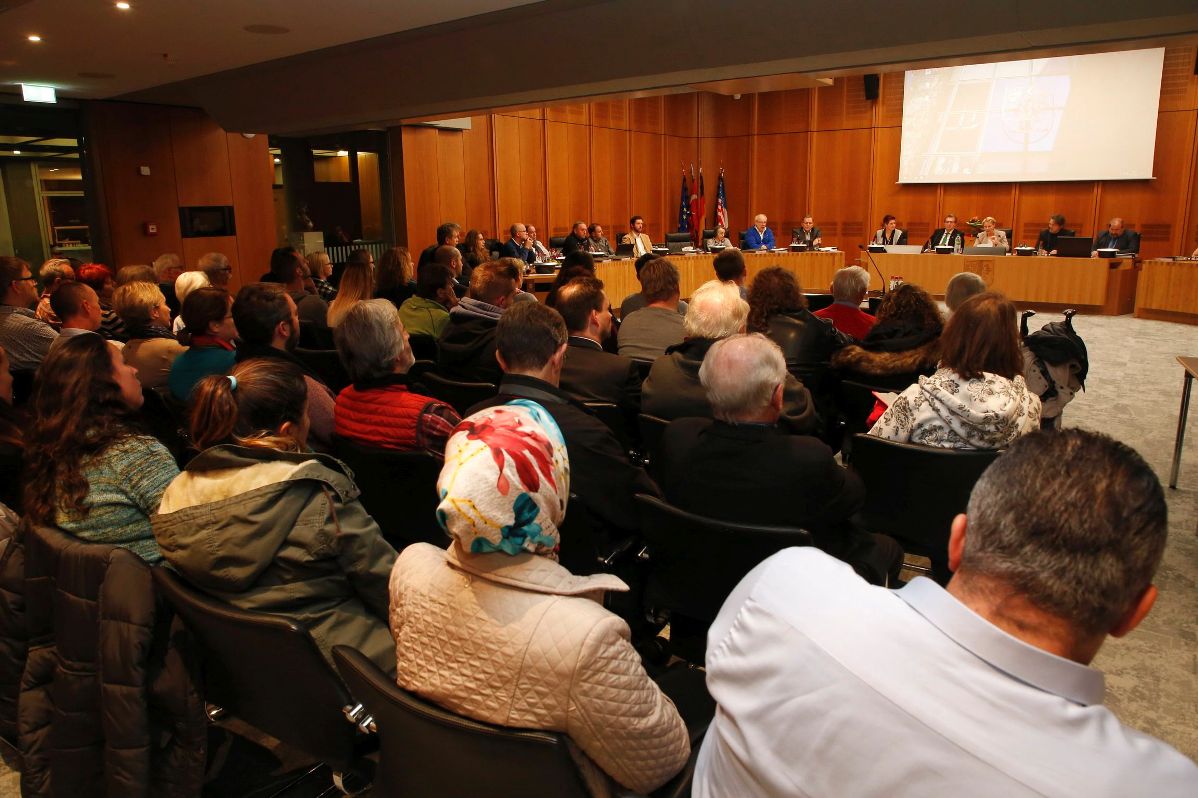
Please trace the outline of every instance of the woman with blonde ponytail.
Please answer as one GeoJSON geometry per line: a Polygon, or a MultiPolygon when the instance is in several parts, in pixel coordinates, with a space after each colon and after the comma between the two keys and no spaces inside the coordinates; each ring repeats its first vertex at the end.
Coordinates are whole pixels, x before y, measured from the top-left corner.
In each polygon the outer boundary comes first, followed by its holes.
{"type": "Polygon", "coordinates": [[[164,559],[195,587],[234,606],[290,617],[306,626],[320,649],[331,662],[331,647],[344,643],[360,650],[389,672],[395,671],[394,645],[387,627],[388,574],[397,555],[357,499],[359,493],[350,474],[337,459],[308,450],[307,388],[302,372],[291,363],[272,359],[250,359],[235,365],[230,374],[203,377],[192,390],[189,416],[193,443],[200,452],[167,488],[152,526],[164,559]]]}

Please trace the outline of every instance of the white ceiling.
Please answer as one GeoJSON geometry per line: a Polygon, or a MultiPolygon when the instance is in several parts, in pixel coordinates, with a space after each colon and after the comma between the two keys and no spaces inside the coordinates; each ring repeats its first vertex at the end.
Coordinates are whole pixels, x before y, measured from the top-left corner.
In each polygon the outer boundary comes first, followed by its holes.
{"type": "Polygon", "coordinates": [[[130,0],[131,11],[119,11],[111,0],[0,0],[0,92],[20,91],[15,84],[30,83],[55,86],[63,97],[100,99],[274,59],[538,2],[534,0],[219,0],[130,0]],[[280,26],[290,30],[282,34],[254,34],[243,29],[251,25],[280,26]],[[26,41],[29,34],[41,35],[42,41],[36,44],[26,41]],[[111,77],[89,77],[80,73],[97,73],[111,77]]]}

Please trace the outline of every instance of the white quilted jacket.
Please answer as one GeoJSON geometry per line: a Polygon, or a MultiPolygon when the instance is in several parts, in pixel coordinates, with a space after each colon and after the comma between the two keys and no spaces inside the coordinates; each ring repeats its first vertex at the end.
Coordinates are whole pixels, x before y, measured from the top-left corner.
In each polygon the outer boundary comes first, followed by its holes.
{"type": "MultiPolygon", "coordinates": [[[[398,557],[390,577],[390,625],[396,642],[398,685],[458,714],[498,725],[564,732],[599,768],[618,783],[637,792],[651,792],[684,766],[690,749],[686,727],[673,704],[647,675],[631,643],[628,624],[599,605],[604,590],[627,590],[625,583],[612,575],[575,576],[554,561],[536,555],[467,554],[455,543],[446,551],[425,543],[408,546],[398,557]]],[[[587,773],[592,791],[603,791],[602,780],[587,773]]]]}

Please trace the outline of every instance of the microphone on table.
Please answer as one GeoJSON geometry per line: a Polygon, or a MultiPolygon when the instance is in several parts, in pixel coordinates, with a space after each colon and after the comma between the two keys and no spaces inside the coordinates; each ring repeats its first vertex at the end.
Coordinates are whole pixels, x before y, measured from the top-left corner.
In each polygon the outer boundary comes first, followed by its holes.
{"type": "Polygon", "coordinates": [[[865,252],[870,263],[878,274],[882,283],[882,292],[884,294],[889,292],[889,287],[884,276],[874,260],[867,244],[858,244],[859,250],[865,252]]]}

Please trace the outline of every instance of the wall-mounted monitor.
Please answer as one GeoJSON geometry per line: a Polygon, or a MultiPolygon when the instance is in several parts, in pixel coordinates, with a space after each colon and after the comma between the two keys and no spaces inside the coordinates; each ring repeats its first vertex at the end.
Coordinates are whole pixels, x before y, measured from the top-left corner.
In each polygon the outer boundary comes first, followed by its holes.
{"type": "Polygon", "coordinates": [[[230,236],[236,235],[234,213],[233,206],[192,206],[179,208],[181,233],[184,238],[230,236]]]}

